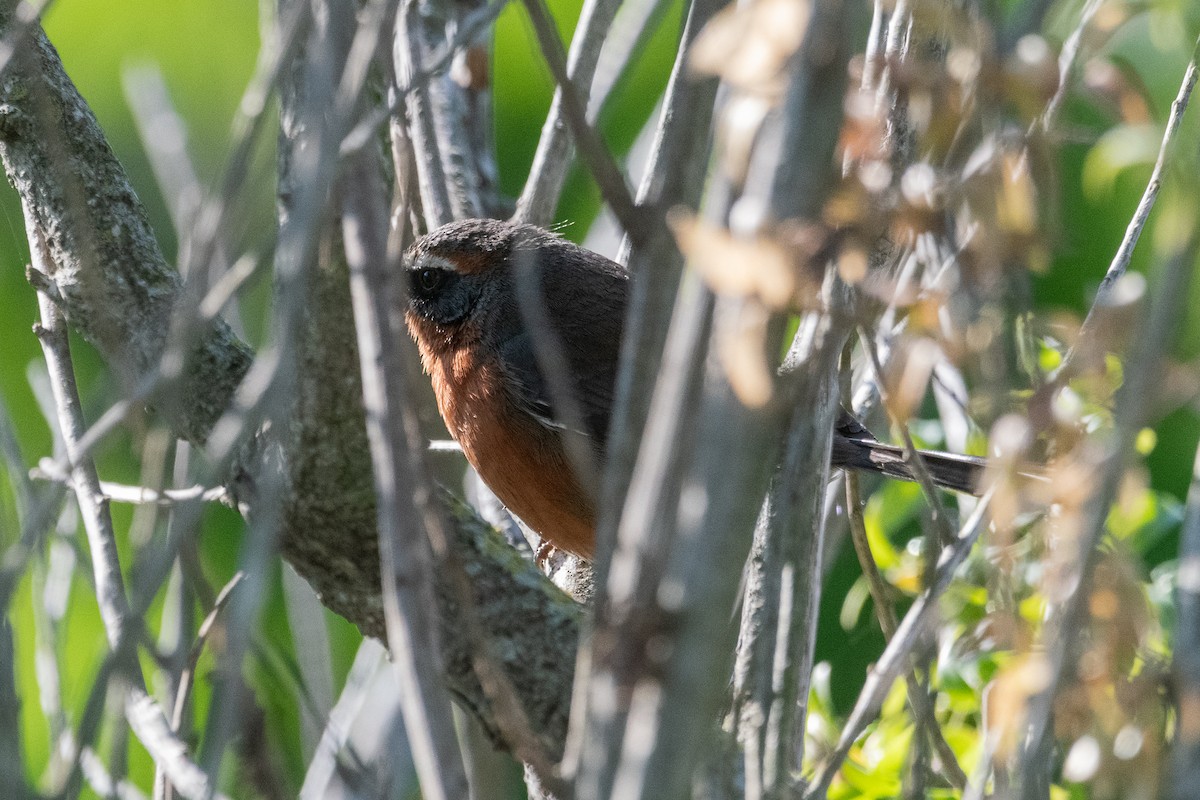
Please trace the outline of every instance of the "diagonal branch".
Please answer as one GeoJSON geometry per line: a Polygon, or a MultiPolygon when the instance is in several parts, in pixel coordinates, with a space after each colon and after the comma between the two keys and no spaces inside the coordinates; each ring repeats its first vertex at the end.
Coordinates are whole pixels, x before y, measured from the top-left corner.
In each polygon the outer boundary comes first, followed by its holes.
{"type": "Polygon", "coordinates": [[[431,482],[421,460],[423,443],[404,380],[411,371],[395,341],[389,304],[395,290],[386,251],[388,220],[382,201],[384,186],[369,150],[354,156],[344,179],[345,208],[343,221],[367,422],[376,486],[380,551],[383,571],[384,607],[390,648],[402,689],[401,707],[423,793],[434,800],[449,800],[466,795],[467,783],[448,698],[439,682],[438,631],[432,618],[434,555],[430,550],[430,538],[445,551],[446,523],[435,505],[431,482]]]}
{"type": "Polygon", "coordinates": [[[1176,97],[1171,106],[1171,110],[1150,178],[1124,236],[1098,288],[1096,297],[1084,321],[1077,340],[1079,344],[1072,348],[1064,359],[1063,370],[1074,361],[1079,350],[1095,340],[1098,324],[1097,310],[1110,301],[1113,287],[1127,271],[1140,236],[1154,207],[1162,183],[1165,166],[1171,155],[1177,148],[1176,136],[1200,72],[1197,65],[1200,60],[1200,39],[1198,39],[1176,97]]]}
{"type": "MultiPolygon", "coordinates": [[[[144,678],[133,650],[137,636],[137,625],[132,626],[117,553],[116,537],[107,501],[103,498],[95,465],[90,457],[76,458],[78,443],[85,427],[72,365],[65,320],[58,308],[45,294],[39,293],[41,322],[36,329],[48,367],[60,427],[67,450],[73,464],[72,479],[91,553],[96,595],[109,644],[113,652],[120,655],[131,685],[125,698],[126,714],[131,727],[180,794],[190,800],[207,800],[215,795],[208,776],[187,754],[186,746],[172,731],[160,706],[146,691],[144,678]]],[[[48,276],[48,249],[31,211],[26,208],[26,222],[34,269],[48,276]]]]}
{"type": "Polygon", "coordinates": [[[573,136],[581,157],[597,182],[603,197],[632,241],[641,242],[648,236],[655,222],[661,224],[661,220],[639,211],[624,177],[603,140],[587,119],[586,104],[569,75],[561,42],[544,0],[523,0],[533,25],[544,57],[558,86],[562,99],[562,111],[573,136]]]}
{"type": "Polygon", "coordinates": [[[938,562],[934,580],[911,606],[883,653],[874,666],[841,733],[839,740],[832,754],[818,770],[805,795],[805,800],[824,798],[832,781],[859,735],[877,714],[888,691],[905,668],[915,649],[924,641],[937,613],[939,599],[949,587],[958,568],[966,558],[984,528],[985,515],[990,503],[991,491],[980,500],[953,544],[943,549],[938,562]]]}
{"type": "MultiPolygon", "coordinates": [[[[0,87],[0,159],[38,228],[45,231],[50,257],[48,277],[55,283],[70,324],[94,344],[127,383],[154,370],[165,345],[164,335],[181,288],[180,278],[165,261],[132,187],[104,138],[94,115],[70,82],[53,47],[39,29],[29,35],[26,64],[11,64],[0,87]],[[112,282],[95,280],[97,270],[115,278],[112,282]],[[60,133],[47,137],[43,126],[53,124],[60,133]]],[[[250,363],[249,350],[219,321],[192,349],[189,370],[168,411],[181,435],[200,443],[227,403],[250,363]]],[[[13,23],[11,9],[0,9],[0,31],[13,23]]]]}
{"type": "MultiPolygon", "coordinates": [[[[31,64],[10,66],[0,85],[0,154],[6,171],[39,229],[49,231],[49,272],[68,322],[95,344],[109,363],[134,384],[157,364],[181,286],[158,248],[143,209],[89,109],[69,79],[52,46],[40,31],[31,35],[31,64]],[[53,113],[48,118],[35,113],[32,99],[41,91],[53,113]],[[96,200],[77,205],[67,200],[74,195],[96,200]]],[[[512,681],[535,732],[551,741],[563,741],[581,612],[462,504],[442,493],[459,555],[471,572],[483,626],[493,635],[502,668],[512,681]]],[[[375,527],[376,515],[361,407],[346,404],[344,391],[335,425],[313,428],[298,446],[336,455],[348,468],[345,479],[367,476],[361,484],[330,484],[322,488],[330,502],[312,514],[302,514],[298,505],[284,510],[283,551],[320,593],[324,603],[374,637],[384,636],[375,527]]],[[[163,408],[177,435],[202,445],[250,366],[250,350],[217,322],[186,365],[179,403],[163,408]]],[[[469,646],[451,613],[447,588],[439,582],[439,622],[443,635],[444,679],[457,699],[494,732],[490,709],[471,665],[469,646]]],[[[337,388],[354,381],[356,354],[313,377],[337,388]]],[[[0,36],[9,29],[12,12],[7,4],[0,7],[0,36]]],[[[248,488],[236,480],[242,466],[235,463],[224,479],[240,491],[248,488]]],[[[111,418],[116,420],[141,400],[125,400],[111,418]]],[[[254,511],[252,493],[240,497],[254,511]]]]}
{"type": "Polygon", "coordinates": [[[585,0],[567,58],[564,81],[555,74],[558,85],[540,137],[532,166],[514,216],[516,220],[544,226],[552,222],[570,162],[570,136],[577,123],[567,123],[568,114],[576,113],[575,103],[586,111],[587,101],[606,36],[620,5],[620,0],[585,0]]]}

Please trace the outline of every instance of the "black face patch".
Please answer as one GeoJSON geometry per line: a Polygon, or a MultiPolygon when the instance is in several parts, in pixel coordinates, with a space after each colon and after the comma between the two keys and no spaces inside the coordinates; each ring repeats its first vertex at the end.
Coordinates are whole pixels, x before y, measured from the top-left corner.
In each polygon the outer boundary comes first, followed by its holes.
{"type": "Polygon", "coordinates": [[[412,294],[425,298],[433,298],[445,284],[450,274],[447,270],[431,267],[420,268],[410,272],[412,294]]]}
{"type": "Polygon", "coordinates": [[[439,324],[453,324],[465,318],[475,303],[478,293],[475,281],[447,269],[433,266],[420,266],[409,271],[412,310],[420,316],[439,324]]]}

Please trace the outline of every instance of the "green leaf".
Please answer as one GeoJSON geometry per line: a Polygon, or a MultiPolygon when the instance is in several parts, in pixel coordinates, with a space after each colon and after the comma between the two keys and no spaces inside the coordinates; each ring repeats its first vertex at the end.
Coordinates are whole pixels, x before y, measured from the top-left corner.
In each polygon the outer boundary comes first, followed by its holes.
{"type": "Polygon", "coordinates": [[[1097,201],[1112,193],[1117,179],[1124,171],[1136,167],[1149,167],[1156,160],[1162,134],[1157,126],[1146,124],[1125,124],[1117,126],[1103,134],[1085,158],[1082,177],[1085,194],[1091,199],[1097,201]]]}

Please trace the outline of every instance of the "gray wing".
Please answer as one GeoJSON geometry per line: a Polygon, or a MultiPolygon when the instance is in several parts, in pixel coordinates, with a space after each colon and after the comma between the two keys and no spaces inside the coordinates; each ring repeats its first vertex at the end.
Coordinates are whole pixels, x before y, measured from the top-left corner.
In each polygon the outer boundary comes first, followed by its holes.
{"type": "Polygon", "coordinates": [[[534,336],[549,334],[519,326],[500,348],[501,365],[514,395],[511,400],[544,425],[560,428],[578,428],[591,439],[600,457],[604,455],[611,413],[628,290],[628,280],[618,268],[599,270],[568,262],[543,273],[542,295],[558,298],[558,302],[546,303],[544,309],[551,328],[556,334],[544,343],[549,347],[556,347],[567,372],[565,384],[569,389],[580,419],[571,421],[557,406],[554,393],[542,372],[534,336]]]}

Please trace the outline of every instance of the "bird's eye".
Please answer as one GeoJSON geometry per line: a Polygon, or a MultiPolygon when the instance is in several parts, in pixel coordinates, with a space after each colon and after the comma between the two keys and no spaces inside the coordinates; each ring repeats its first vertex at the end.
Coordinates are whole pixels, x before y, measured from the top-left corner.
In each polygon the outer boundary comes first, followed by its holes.
{"type": "Polygon", "coordinates": [[[424,268],[414,272],[414,287],[421,295],[429,295],[435,292],[444,284],[446,277],[446,271],[434,268],[424,268]]]}

